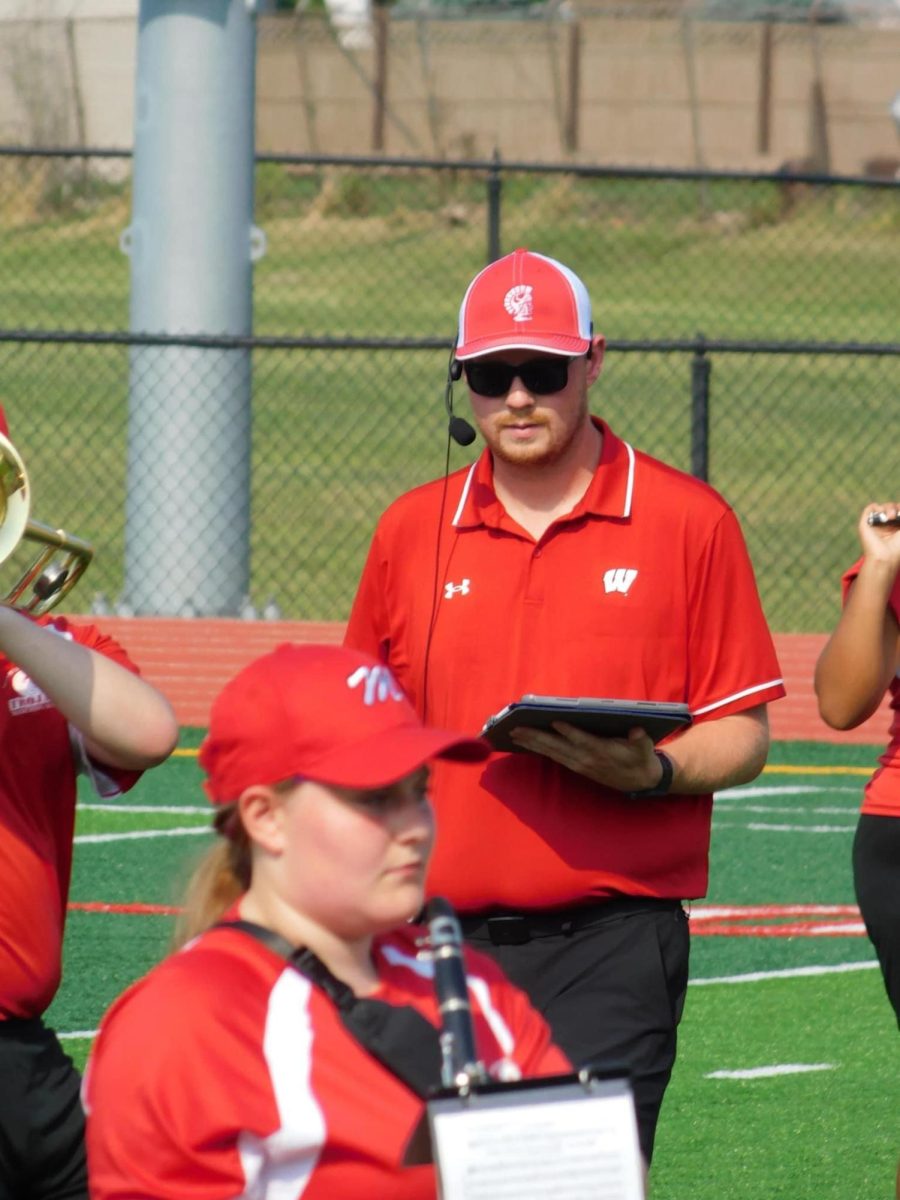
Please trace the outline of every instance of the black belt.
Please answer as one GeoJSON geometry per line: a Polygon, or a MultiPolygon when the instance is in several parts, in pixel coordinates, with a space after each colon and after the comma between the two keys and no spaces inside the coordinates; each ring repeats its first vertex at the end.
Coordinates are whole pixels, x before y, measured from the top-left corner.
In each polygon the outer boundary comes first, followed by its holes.
{"type": "Polygon", "coordinates": [[[580,930],[598,925],[609,919],[651,911],[681,911],[680,900],[649,897],[614,897],[587,904],[558,910],[534,912],[506,910],[498,908],[480,914],[460,914],[459,921],[465,937],[490,940],[494,945],[518,945],[527,943],[536,938],[556,936],[570,936],[580,930]]]}

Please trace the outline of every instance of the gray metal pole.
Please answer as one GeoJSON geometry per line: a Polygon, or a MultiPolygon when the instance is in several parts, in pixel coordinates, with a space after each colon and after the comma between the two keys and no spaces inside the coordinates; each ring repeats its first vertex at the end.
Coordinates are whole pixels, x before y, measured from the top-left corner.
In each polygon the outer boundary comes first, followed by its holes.
{"type": "MultiPolygon", "coordinates": [[[[122,234],[122,248],[131,257],[131,331],[158,334],[248,335],[252,328],[252,260],[264,250],[262,235],[253,226],[255,83],[255,0],[141,0],[139,16],[132,225],[122,234]]],[[[131,347],[124,609],[140,614],[235,615],[249,588],[251,372],[249,350],[155,345],[131,347]]]]}

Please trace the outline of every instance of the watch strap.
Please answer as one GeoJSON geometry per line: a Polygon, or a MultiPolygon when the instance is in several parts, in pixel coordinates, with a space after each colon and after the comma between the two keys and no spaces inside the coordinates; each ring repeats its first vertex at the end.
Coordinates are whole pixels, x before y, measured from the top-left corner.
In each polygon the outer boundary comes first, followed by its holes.
{"type": "Polygon", "coordinates": [[[630,798],[665,796],[669,794],[673,782],[674,772],[674,766],[670,757],[663,751],[656,749],[655,754],[660,762],[662,769],[662,775],[658,783],[652,787],[631,791],[625,794],[630,798]]]}

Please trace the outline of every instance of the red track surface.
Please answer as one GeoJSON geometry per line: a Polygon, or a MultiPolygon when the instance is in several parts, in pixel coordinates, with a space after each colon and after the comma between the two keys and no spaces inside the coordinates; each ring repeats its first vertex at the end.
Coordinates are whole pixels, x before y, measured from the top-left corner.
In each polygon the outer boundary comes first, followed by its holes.
{"type": "MultiPolygon", "coordinates": [[[[244,621],[235,619],[211,619],[87,617],[117,639],[132,655],[145,675],[170,697],[181,725],[205,727],[212,698],[226,681],[247,662],[284,641],[340,642],[343,632],[343,622],[244,621]]],[[[789,695],[769,707],[772,735],[775,740],[811,740],[886,745],[890,718],[886,703],[871,719],[852,732],[835,734],[818,717],[812,683],[814,664],[825,641],[825,634],[783,634],[774,636],[789,695]]]]}
{"type": "Polygon", "coordinates": [[[692,936],[813,937],[820,936],[863,936],[866,932],[857,907],[851,906],[798,904],[777,906],[692,906],[690,912],[690,924],[692,936]],[[788,921],[788,917],[801,919],[788,921]]]}

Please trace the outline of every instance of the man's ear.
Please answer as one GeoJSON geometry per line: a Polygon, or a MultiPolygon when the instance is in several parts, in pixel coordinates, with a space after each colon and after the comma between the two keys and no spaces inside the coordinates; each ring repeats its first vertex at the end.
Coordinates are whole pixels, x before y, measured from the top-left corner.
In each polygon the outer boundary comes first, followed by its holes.
{"type": "Polygon", "coordinates": [[[604,357],[606,344],[603,335],[595,335],[591,340],[591,345],[590,356],[588,360],[586,376],[586,382],[589,387],[600,374],[602,368],[604,357]]]}
{"type": "Polygon", "coordinates": [[[284,843],[283,832],[284,810],[283,798],[277,794],[272,787],[264,785],[252,785],[240,795],[238,802],[238,810],[241,822],[250,841],[271,854],[281,853],[284,843]]]}

